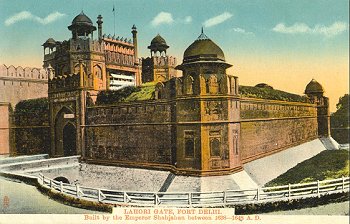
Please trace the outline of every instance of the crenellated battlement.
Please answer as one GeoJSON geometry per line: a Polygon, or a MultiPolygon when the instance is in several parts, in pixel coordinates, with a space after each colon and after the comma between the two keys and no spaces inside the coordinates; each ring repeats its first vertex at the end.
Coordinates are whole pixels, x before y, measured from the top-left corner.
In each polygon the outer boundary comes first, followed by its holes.
{"type": "Polygon", "coordinates": [[[3,65],[0,65],[0,79],[8,78],[7,79],[7,80],[11,79],[12,80],[21,80],[25,79],[27,81],[42,81],[46,82],[48,78],[48,75],[46,70],[41,68],[34,68],[26,67],[24,68],[20,66],[16,67],[12,65],[8,66],[5,65],[5,64],[1,64],[3,65]]]}

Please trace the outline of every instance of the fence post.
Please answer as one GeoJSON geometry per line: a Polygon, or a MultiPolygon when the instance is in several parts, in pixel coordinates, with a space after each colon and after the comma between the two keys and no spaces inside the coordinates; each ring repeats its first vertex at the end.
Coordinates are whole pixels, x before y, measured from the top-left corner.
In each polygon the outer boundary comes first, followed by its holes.
{"type": "Polygon", "coordinates": [[[188,201],[191,208],[192,206],[192,193],[188,193],[188,201]]]}
{"type": "Polygon", "coordinates": [[[102,190],[98,189],[98,201],[101,202],[101,191],[102,190]]]}
{"type": "Polygon", "coordinates": [[[320,197],[320,187],[319,180],[317,180],[317,197],[320,197]]]}
{"type": "Polygon", "coordinates": [[[79,186],[80,185],[76,184],[76,195],[79,199],[79,186]]]}
{"type": "Polygon", "coordinates": [[[63,192],[63,184],[61,180],[60,183],[60,192],[63,192]]]}
{"type": "Polygon", "coordinates": [[[157,205],[158,205],[158,194],[156,193],[154,193],[154,204],[157,205]]]}
{"type": "Polygon", "coordinates": [[[257,188],[257,201],[260,201],[260,188],[257,188]]]}
{"type": "Polygon", "coordinates": [[[288,197],[290,200],[291,196],[291,185],[289,182],[288,187],[288,197]]]}
{"type": "Polygon", "coordinates": [[[342,176],[342,190],[343,194],[345,190],[345,178],[346,177],[342,176]]]}
{"type": "Polygon", "coordinates": [[[123,192],[124,199],[124,203],[127,203],[127,196],[126,192],[123,192]]]}
{"type": "Polygon", "coordinates": [[[50,178],[50,190],[52,187],[52,180],[50,178]]]}
{"type": "Polygon", "coordinates": [[[223,197],[224,206],[226,206],[227,200],[227,196],[226,191],[222,192],[224,193],[224,199],[223,197]]]}

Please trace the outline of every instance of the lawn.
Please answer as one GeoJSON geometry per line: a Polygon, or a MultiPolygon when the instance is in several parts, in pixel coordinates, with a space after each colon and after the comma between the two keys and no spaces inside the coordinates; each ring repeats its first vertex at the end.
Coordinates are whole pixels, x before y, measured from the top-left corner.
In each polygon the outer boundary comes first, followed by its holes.
{"type": "Polygon", "coordinates": [[[298,165],[289,170],[275,179],[267,183],[265,186],[273,186],[290,184],[298,183],[313,182],[313,181],[329,179],[340,178],[343,176],[349,176],[349,151],[345,150],[328,150],[322,152],[315,156],[298,164],[298,165]]]}

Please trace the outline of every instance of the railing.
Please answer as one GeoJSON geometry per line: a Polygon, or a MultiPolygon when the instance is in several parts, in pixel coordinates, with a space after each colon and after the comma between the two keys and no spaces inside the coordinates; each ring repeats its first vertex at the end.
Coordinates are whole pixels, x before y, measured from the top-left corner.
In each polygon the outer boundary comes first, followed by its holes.
{"type": "Polygon", "coordinates": [[[38,178],[39,184],[67,195],[87,200],[110,204],[144,206],[165,206],[188,207],[224,206],[230,205],[272,201],[278,201],[294,199],[298,198],[317,197],[327,194],[349,192],[349,177],[344,177],[336,179],[297,184],[292,184],[273,187],[264,187],[255,189],[241,190],[232,190],[212,192],[143,192],[121,191],[93,188],[59,182],[51,179],[40,174],[38,178]]]}

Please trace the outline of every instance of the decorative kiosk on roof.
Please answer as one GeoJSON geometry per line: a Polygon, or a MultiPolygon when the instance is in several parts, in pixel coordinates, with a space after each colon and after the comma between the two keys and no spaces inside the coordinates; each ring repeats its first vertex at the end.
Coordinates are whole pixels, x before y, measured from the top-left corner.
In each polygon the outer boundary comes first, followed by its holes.
{"type": "Polygon", "coordinates": [[[157,36],[153,38],[148,48],[150,50],[151,56],[146,58],[142,58],[142,83],[151,82],[158,82],[158,81],[162,82],[167,81],[174,77],[177,77],[177,72],[175,68],[177,64],[176,58],[171,56],[167,56],[167,50],[169,47],[166,42],[165,39],[158,34],[157,36]]]}
{"type": "Polygon", "coordinates": [[[68,28],[72,33],[72,37],[73,39],[77,39],[79,37],[89,37],[89,35],[91,35],[91,39],[93,39],[93,33],[96,29],[96,28],[93,24],[90,18],[84,14],[83,10],[82,12],[73,19],[72,23],[68,28]]]}
{"type": "Polygon", "coordinates": [[[166,56],[166,51],[169,47],[166,43],[166,42],[163,37],[162,37],[158,34],[157,36],[152,39],[150,46],[148,46],[148,50],[149,48],[151,52],[151,56],[157,53],[158,51],[161,56],[163,52],[166,56]]]}

